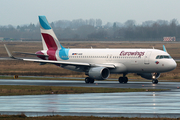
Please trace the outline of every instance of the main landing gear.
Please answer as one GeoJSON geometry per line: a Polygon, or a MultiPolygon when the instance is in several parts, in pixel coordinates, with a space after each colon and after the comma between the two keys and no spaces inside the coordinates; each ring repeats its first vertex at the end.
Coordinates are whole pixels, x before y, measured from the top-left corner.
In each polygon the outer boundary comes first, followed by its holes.
{"type": "Polygon", "coordinates": [[[152,82],[154,84],[158,84],[158,80],[157,79],[153,79],[152,82]]]}
{"type": "Polygon", "coordinates": [[[127,83],[128,82],[128,78],[126,77],[119,77],[119,83],[127,83]]]}
{"type": "Polygon", "coordinates": [[[126,74],[123,74],[123,77],[119,77],[119,83],[127,83],[128,81],[128,77],[127,79],[126,74]]]}
{"type": "Polygon", "coordinates": [[[86,77],[85,79],[85,83],[94,83],[94,79],[89,77],[86,77]]]}

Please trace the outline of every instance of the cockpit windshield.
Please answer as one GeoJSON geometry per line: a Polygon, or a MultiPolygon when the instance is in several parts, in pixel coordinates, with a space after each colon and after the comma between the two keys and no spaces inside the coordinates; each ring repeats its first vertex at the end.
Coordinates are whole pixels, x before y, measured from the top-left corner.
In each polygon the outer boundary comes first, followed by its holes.
{"type": "Polygon", "coordinates": [[[159,55],[155,58],[158,59],[171,59],[171,56],[167,55],[159,55]]]}

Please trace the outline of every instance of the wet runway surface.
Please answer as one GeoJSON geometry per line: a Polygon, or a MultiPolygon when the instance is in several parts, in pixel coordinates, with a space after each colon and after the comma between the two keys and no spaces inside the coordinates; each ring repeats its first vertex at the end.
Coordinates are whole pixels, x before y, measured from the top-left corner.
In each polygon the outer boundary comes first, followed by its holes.
{"type": "Polygon", "coordinates": [[[62,115],[90,116],[97,116],[120,117],[124,116],[125,117],[167,117],[176,118],[180,117],[180,89],[177,89],[177,86],[180,86],[180,83],[176,82],[160,82],[156,85],[154,85],[150,82],[130,82],[127,84],[119,84],[118,81],[96,81],[95,84],[85,84],[84,81],[72,81],[44,80],[0,80],[0,85],[32,85],[67,86],[90,87],[101,87],[137,88],[153,89],[154,88],[159,89],[163,88],[166,89],[170,89],[169,91],[161,92],[140,92],[118,93],[98,93],[76,94],[63,94],[55,95],[57,94],[45,95],[35,95],[13,96],[0,96],[0,114],[13,114],[24,113],[28,116],[57,115],[55,114],[62,115]]]}
{"type": "Polygon", "coordinates": [[[151,81],[143,82],[132,82],[130,81],[126,84],[119,84],[119,82],[117,81],[95,81],[95,83],[93,84],[87,84],[83,81],[69,80],[14,80],[16,79],[9,80],[5,79],[1,79],[0,81],[0,85],[30,85],[53,86],[66,86],[83,87],[99,87],[116,88],[136,88],[153,89],[177,89],[177,87],[180,87],[180,82],[160,82],[157,84],[152,84],[151,81]]]}
{"type": "Polygon", "coordinates": [[[74,115],[78,116],[89,115],[97,116],[120,117],[122,116],[127,117],[180,117],[180,106],[179,101],[180,95],[178,91],[171,92],[151,92],[117,93],[104,93],[82,94],[48,95],[36,95],[14,96],[0,96],[0,107],[1,105],[0,112],[2,114],[11,114],[24,113],[28,116],[54,115],[58,114],[61,115],[74,115]]]}

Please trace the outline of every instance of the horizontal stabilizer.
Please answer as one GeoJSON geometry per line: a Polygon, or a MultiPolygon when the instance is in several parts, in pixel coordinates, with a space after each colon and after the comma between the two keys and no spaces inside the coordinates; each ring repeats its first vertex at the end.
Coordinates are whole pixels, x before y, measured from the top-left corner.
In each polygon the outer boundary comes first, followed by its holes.
{"type": "Polygon", "coordinates": [[[19,52],[13,51],[13,53],[19,54],[32,55],[45,57],[48,57],[48,55],[37,54],[31,53],[19,52]]]}

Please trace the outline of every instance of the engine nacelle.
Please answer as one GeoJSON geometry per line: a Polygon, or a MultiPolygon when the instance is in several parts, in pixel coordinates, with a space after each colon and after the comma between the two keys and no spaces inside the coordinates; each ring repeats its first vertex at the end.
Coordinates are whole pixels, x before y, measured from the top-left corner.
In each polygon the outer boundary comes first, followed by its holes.
{"type": "Polygon", "coordinates": [[[158,79],[160,77],[160,73],[141,73],[136,75],[139,75],[143,78],[151,80],[154,79],[158,79]]]}
{"type": "Polygon", "coordinates": [[[108,78],[110,74],[110,72],[108,68],[104,67],[93,67],[89,69],[89,74],[88,72],[89,77],[90,77],[97,80],[104,80],[108,78]]]}

